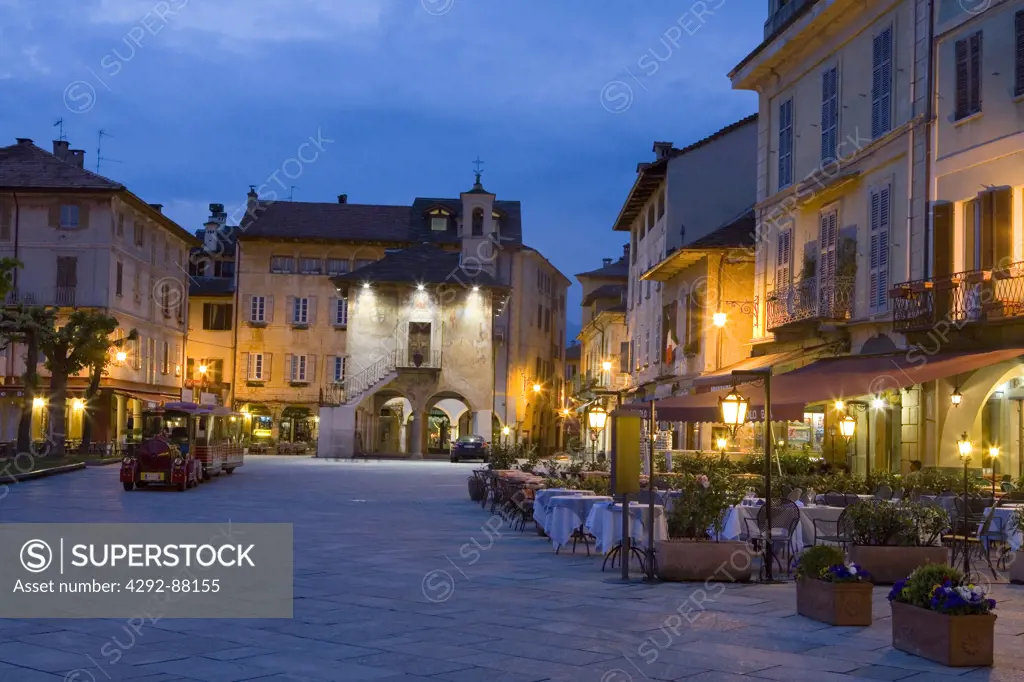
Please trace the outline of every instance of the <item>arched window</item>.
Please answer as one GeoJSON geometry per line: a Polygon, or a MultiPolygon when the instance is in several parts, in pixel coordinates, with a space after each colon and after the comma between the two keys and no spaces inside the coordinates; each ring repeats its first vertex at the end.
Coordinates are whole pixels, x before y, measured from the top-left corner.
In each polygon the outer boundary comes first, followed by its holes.
{"type": "Polygon", "coordinates": [[[472,217],[472,236],[483,236],[483,226],[484,214],[482,208],[478,207],[473,210],[472,217]]]}

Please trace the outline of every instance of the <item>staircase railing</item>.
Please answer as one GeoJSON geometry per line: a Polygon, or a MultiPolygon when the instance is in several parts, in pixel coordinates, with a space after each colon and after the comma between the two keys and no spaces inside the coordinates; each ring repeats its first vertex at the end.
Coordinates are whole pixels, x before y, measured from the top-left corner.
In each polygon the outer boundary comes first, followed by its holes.
{"type": "Polygon", "coordinates": [[[340,405],[358,397],[398,369],[441,369],[442,359],[442,352],[438,350],[430,351],[425,354],[410,351],[404,347],[388,352],[367,368],[356,374],[345,378],[343,382],[329,384],[320,388],[320,405],[340,405]]]}
{"type": "Polygon", "coordinates": [[[395,371],[397,355],[395,351],[390,351],[361,372],[345,379],[344,386],[346,401],[361,394],[391,373],[395,371]]]}

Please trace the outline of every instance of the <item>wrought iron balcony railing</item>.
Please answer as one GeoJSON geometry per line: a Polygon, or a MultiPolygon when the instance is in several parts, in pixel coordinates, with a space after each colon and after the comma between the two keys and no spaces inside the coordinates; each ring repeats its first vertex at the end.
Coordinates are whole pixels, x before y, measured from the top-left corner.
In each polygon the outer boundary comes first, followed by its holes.
{"type": "Polygon", "coordinates": [[[943,276],[901,283],[890,289],[889,295],[893,302],[894,330],[902,332],[926,330],[941,322],[964,324],[975,322],[992,322],[1024,317],[1024,262],[1017,262],[1006,266],[987,270],[970,270],[943,276]]]}
{"type": "Polygon", "coordinates": [[[853,311],[854,289],[854,277],[838,277],[830,282],[820,283],[815,279],[806,279],[776,290],[767,297],[767,329],[772,330],[796,323],[808,321],[844,321],[850,319],[853,311]]]}

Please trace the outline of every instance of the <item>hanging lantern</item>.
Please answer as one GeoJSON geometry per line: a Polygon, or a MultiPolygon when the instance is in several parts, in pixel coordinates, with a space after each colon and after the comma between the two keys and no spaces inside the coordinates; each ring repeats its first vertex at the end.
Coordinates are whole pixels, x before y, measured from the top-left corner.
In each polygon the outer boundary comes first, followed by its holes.
{"type": "Polygon", "coordinates": [[[741,425],[745,423],[748,406],[748,400],[740,394],[735,389],[726,396],[719,400],[723,423],[729,427],[734,437],[737,430],[741,425]]]}
{"type": "Polygon", "coordinates": [[[840,433],[848,442],[854,435],[856,428],[856,420],[851,415],[847,414],[843,418],[839,420],[839,429],[840,433]]]}

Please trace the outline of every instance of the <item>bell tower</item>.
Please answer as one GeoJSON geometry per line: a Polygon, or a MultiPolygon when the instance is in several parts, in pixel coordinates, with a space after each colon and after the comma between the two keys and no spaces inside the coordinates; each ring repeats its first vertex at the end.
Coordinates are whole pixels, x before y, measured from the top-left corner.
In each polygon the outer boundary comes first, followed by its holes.
{"type": "Polygon", "coordinates": [[[482,167],[483,162],[478,158],[475,163],[475,182],[471,190],[461,193],[462,212],[460,237],[462,248],[461,252],[463,268],[471,275],[482,270],[494,276],[496,272],[497,247],[499,243],[498,224],[493,218],[495,195],[485,190],[481,183],[482,167]]]}

